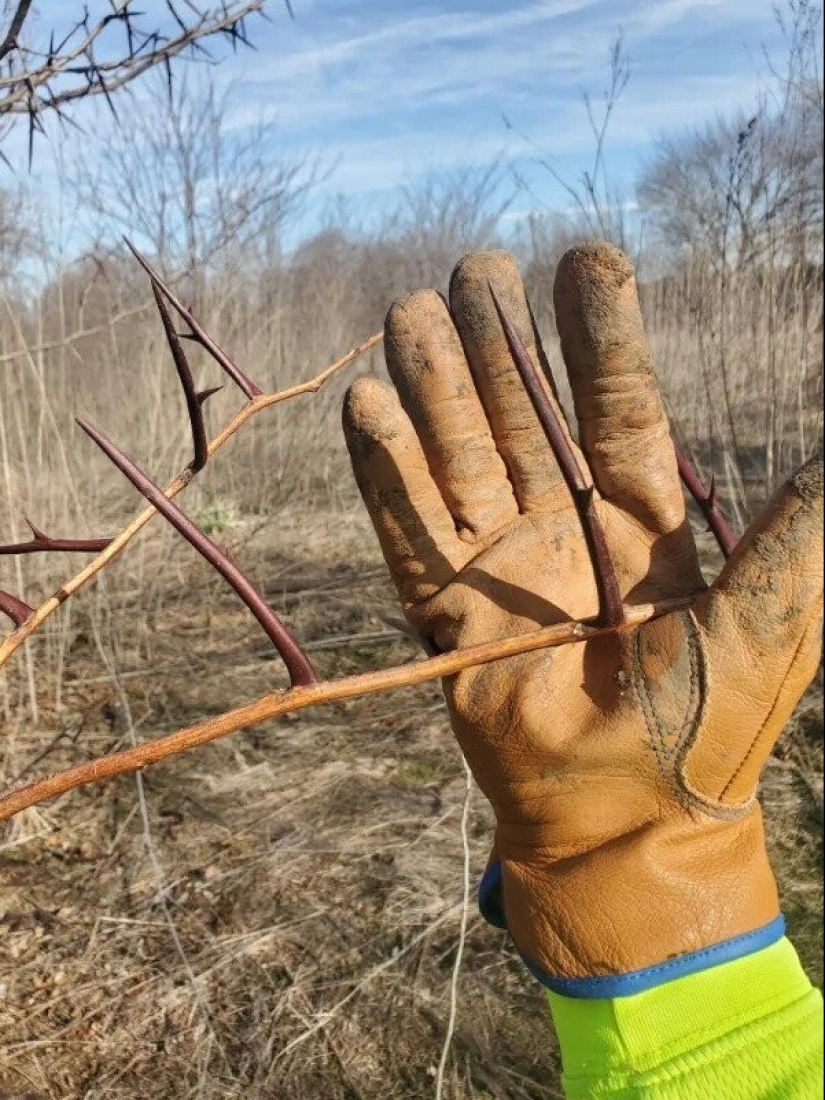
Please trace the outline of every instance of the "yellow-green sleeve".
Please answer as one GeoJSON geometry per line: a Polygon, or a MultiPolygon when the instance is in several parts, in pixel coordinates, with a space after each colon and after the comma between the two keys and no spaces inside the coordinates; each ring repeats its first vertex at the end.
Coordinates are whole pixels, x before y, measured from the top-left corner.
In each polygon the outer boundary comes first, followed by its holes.
{"type": "Polygon", "coordinates": [[[664,984],[638,994],[610,999],[574,999],[551,993],[547,994],[562,1053],[564,1091],[569,1100],[819,1100],[823,1095],[823,1014],[821,994],[810,985],[790,941],[784,939],[753,954],[664,984]]]}

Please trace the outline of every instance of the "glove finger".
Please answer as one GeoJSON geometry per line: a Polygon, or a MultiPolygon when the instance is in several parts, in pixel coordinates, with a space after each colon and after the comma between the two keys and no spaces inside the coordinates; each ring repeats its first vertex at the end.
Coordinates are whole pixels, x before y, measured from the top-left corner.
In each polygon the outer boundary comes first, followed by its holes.
{"type": "Polygon", "coordinates": [[[521,511],[569,504],[570,500],[560,471],[513,361],[489,289],[492,284],[508,316],[520,334],[535,364],[543,371],[549,396],[564,423],[545,359],[515,260],[503,250],[471,253],[459,263],[453,273],[450,286],[450,307],[499,452],[504,461],[521,511]]]}
{"type": "Polygon", "coordinates": [[[431,475],[420,442],[393,389],[375,378],[361,377],[350,386],[345,397],[343,412],[343,426],[356,480],[378,536],[388,566],[406,610],[422,602],[449,582],[470,557],[470,549],[458,539],[452,518],[431,475]]]}
{"type": "Polygon", "coordinates": [[[821,653],[823,584],[823,471],[821,457],[806,464],[778,492],[743,537],[713,587],[698,600],[693,610],[706,639],[709,694],[703,731],[684,759],[684,776],[692,788],[725,803],[741,803],[753,796],[761,770],[793,709],[816,673],[821,653]]]}
{"type": "Polygon", "coordinates": [[[635,517],[651,532],[668,533],[683,527],[686,539],[690,539],[675,453],[648,350],[631,262],[619,249],[599,241],[569,250],[559,263],[554,286],[556,320],[578,420],[580,441],[600,494],[635,517]]]}
{"type": "Polygon", "coordinates": [[[424,289],[399,300],[390,309],[384,329],[387,365],[404,407],[415,428],[428,461],[430,470],[462,539],[470,544],[495,532],[518,515],[518,507],[503,461],[498,453],[459,338],[443,298],[435,292],[424,289]]]}

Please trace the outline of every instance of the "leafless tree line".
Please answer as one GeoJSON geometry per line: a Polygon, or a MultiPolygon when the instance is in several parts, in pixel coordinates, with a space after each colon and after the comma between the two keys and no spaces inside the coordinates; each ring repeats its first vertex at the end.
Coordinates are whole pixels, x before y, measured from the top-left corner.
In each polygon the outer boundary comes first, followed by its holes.
{"type": "MultiPolygon", "coordinates": [[[[171,88],[162,77],[137,107],[126,102],[106,138],[109,154],[94,164],[77,157],[66,169],[65,194],[93,245],[83,259],[67,261],[10,190],[0,200],[0,271],[15,278],[0,279],[0,403],[8,453],[7,501],[19,498],[35,513],[57,485],[55,521],[77,530],[79,499],[64,489],[81,468],[87,506],[105,508],[124,498],[76,452],[71,417],[92,394],[97,419],[158,464],[180,465],[185,445],[148,296],[120,239],[130,233],[239,360],[253,366],[267,388],[277,389],[301,378],[381,326],[390,299],[419,285],[443,286],[456,257],[470,249],[502,244],[518,252],[539,322],[551,348],[554,340],[551,283],[556,257],[578,235],[630,233],[628,224],[611,219],[610,177],[594,166],[574,225],[539,216],[517,226],[503,220],[515,186],[505,166],[435,175],[405,189],[384,219],[367,227],[333,207],[322,226],[287,252],[282,234],[298,225],[323,165],[279,152],[278,135],[268,122],[241,134],[226,124],[231,104],[207,79],[183,73],[171,88]],[[33,282],[19,275],[37,269],[33,282]]],[[[814,169],[822,159],[821,70],[815,35],[820,11],[808,0],[790,0],[786,9],[787,57],[766,86],[755,122],[720,119],[701,132],[664,139],[642,177],[638,197],[647,223],[643,291],[651,338],[678,434],[705,474],[715,472],[740,522],[784,473],[816,448],[822,429],[822,187],[814,169]]],[[[350,493],[336,419],[335,387],[316,406],[309,421],[272,419],[273,431],[252,431],[243,442],[259,476],[239,479],[234,462],[216,472],[202,506],[260,515],[296,492],[319,500],[350,493]],[[312,439],[313,464],[291,461],[312,439]]],[[[610,85],[618,96],[627,72],[620,50],[613,50],[610,85]]],[[[597,165],[604,165],[605,117],[593,114],[597,165]]]]}

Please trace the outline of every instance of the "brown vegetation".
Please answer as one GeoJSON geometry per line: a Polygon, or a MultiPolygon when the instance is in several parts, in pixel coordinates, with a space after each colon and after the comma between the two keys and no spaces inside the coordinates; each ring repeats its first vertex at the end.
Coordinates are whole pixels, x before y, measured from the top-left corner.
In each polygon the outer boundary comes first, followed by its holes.
{"type": "MultiPolygon", "coordinates": [[[[485,861],[491,820],[480,794],[471,796],[438,689],[430,682],[393,695],[342,702],[273,722],[153,768],[24,812],[0,836],[0,1095],[55,1098],[313,1098],[339,1100],[432,1097],[441,1081],[444,1099],[560,1097],[557,1058],[541,992],[500,935],[481,923],[469,892],[485,861]],[[449,1057],[442,1057],[454,990],[458,1005],[449,1057]]],[[[0,489],[4,542],[28,537],[23,514],[52,536],[107,535],[134,514],[140,501],[73,426],[74,415],[90,414],[158,479],[186,465],[192,447],[185,412],[151,297],[121,247],[102,245],[83,261],[66,265],[31,225],[0,225],[4,271],[41,264],[45,275],[30,289],[5,277],[0,286],[0,489]]],[[[155,522],[107,574],[64,607],[0,674],[1,787],[146,740],[253,698],[280,674],[243,609],[173,533],[155,522]]],[[[777,481],[818,447],[822,430],[822,223],[795,205],[781,235],[770,218],[768,247],[739,250],[734,200],[721,196],[726,255],[695,238],[643,263],[643,304],[653,351],[677,436],[705,475],[715,471],[724,503],[740,527],[777,481]]],[[[492,177],[434,180],[403,199],[396,217],[372,235],[333,225],[285,257],[277,233],[307,181],[294,165],[272,176],[267,217],[233,203],[230,187],[213,222],[194,192],[172,224],[190,230],[171,242],[162,235],[164,209],[141,224],[144,239],[204,320],[269,393],[303,381],[379,326],[391,297],[419,285],[441,286],[461,253],[500,240],[492,177]]],[[[188,511],[244,565],[302,638],[323,676],[337,676],[408,660],[416,647],[395,625],[396,602],[349,472],[339,425],[343,375],[315,395],[258,416],[188,489],[188,511]]],[[[769,765],[762,792],[789,930],[813,979],[822,981],[822,680],[810,690],[769,765]]],[[[507,242],[518,251],[550,359],[561,380],[547,280],[562,243],[541,221],[527,239],[507,242]]],[[[29,556],[2,562],[2,584],[36,603],[71,574],[68,558],[29,556]]],[[[237,410],[237,396],[223,391],[209,402],[213,428],[237,410]]],[[[98,209],[101,240],[110,227],[128,228],[129,207],[98,209]]],[[[197,384],[218,381],[205,355],[192,352],[197,384]]],[[[694,516],[709,574],[720,559],[694,516]]],[[[378,347],[356,369],[383,372],[378,347]]],[[[220,156],[220,124],[209,136],[220,156]]]]}

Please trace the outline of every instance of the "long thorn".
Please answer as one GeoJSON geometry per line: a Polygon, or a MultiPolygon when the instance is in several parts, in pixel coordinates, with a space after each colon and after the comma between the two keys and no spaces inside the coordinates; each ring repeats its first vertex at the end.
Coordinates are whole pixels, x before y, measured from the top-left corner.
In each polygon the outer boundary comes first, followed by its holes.
{"type": "Polygon", "coordinates": [[[0,612],[8,616],[14,623],[16,627],[20,627],[34,612],[34,609],[16,597],[4,591],[0,590],[0,612]]]}
{"type": "Polygon", "coordinates": [[[47,552],[100,553],[110,545],[111,539],[91,539],[87,540],[65,539],[53,539],[46,535],[27,518],[23,517],[32,533],[32,539],[24,543],[10,544],[0,546],[0,555],[7,556],[16,556],[34,553],[47,552]]]}
{"type": "Polygon", "coordinates": [[[123,452],[97,429],[85,420],[78,419],[77,423],[137,489],[170,523],[226,580],[250,610],[275,646],[286,666],[293,686],[304,686],[317,682],[315,670],[298,643],[274,611],[248,578],[209,537],[204,534],[174,502],[169,499],[123,452]]]}
{"type": "Polygon", "coordinates": [[[160,277],[153,267],[128,239],[124,237],[126,245],[149,276],[153,283],[163,294],[192,330],[189,338],[193,339],[207,351],[236,383],[242,391],[250,400],[262,394],[261,388],[251,379],[242,370],[219,346],[206,332],[190,311],[160,277]]]}
{"type": "Polygon", "coordinates": [[[192,432],[194,455],[191,467],[194,471],[199,471],[205,466],[208,458],[208,447],[203,415],[202,400],[197,392],[192,374],[187,359],[158,284],[153,278],[151,282],[153,293],[184,394],[192,432]]]}
{"type": "Polygon", "coordinates": [[[719,507],[718,502],[718,495],[715,477],[711,479],[710,489],[706,490],[696,470],[681,450],[677,446],[675,449],[679,474],[682,481],[702,512],[725,558],[729,557],[739,540],[736,534],[719,507]]]}
{"type": "Polygon", "coordinates": [[[588,547],[598,592],[600,609],[599,624],[605,626],[618,626],[625,620],[625,613],[615,569],[601,522],[595,506],[593,486],[586,483],[567,436],[542,384],[540,376],[520,335],[506,314],[493,286],[488,282],[489,289],[504,332],[511,355],[569,489],[580,518],[588,547]]]}

